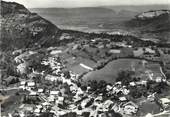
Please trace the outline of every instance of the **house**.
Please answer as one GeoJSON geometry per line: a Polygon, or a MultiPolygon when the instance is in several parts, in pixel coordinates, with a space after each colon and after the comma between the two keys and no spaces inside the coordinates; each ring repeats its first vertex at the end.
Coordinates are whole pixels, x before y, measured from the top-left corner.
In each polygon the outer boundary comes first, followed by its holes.
{"type": "Polygon", "coordinates": [[[145,53],[154,54],[155,54],[155,50],[153,50],[150,48],[145,48],[145,53]]]}
{"type": "Polygon", "coordinates": [[[100,95],[96,97],[95,100],[97,102],[99,102],[103,100],[103,97],[100,95]]]}
{"type": "Polygon", "coordinates": [[[22,110],[20,113],[19,111],[19,116],[21,117],[25,117],[25,114],[22,110]]]}
{"type": "Polygon", "coordinates": [[[60,96],[58,98],[59,103],[62,103],[62,105],[64,101],[64,97],[60,96]]]}
{"type": "Polygon", "coordinates": [[[43,93],[44,89],[38,89],[37,93],[38,92],[39,93],[43,93]]]}
{"type": "Polygon", "coordinates": [[[138,109],[138,105],[137,105],[131,101],[128,102],[124,104],[123,105],[123,110],[125,114],[130,115],[137,113],[138,109]]]}
{"type": "Polygon", "coordinates": [[[70,79],[68,79],[62,78],[64,84],[65,83],[69,85],[69,86],[72,85],[73,85],[73,84],[70,79]]]}
{"type": "Polygon", "coordinates": [[[84,94],[84,93],[81,88],[78,88],[76,95],[79,96],[84,94]]]}
{"type": "Polygon", "coordinates": [[[115,94],[116,92],[116,94],[120,92],[120,89],[116,88],[118,87],[113,87],[112,93],[115,94]]]}
{"type": "MultiPolygon", "coordinates": [[[[62,104],[63,106],[64,100],[65,98],[61,96],[59,96],[58,99],[58,104],[62,104]]],[[[57,101],[57,100],[56,99],[56,101],[57,101]]]]}
{"type": "Polygon", "coordinates": [[[50,91],[50,95],[58,95],[59,93],[59,91],[50,91]]]}
{"type": "Polygon", "coordinates": [[[115,111],[116,112],[120,112],[121,110],[120,105],[116,104],[114,104],[111,109],[115,111]]]}
{"type": "Polygon", "coordinates": [[[127,101],[126,97],[119,97],[119,100],[122,101],[127,101]]]}
{"type": "Polygon", "coordinates": [[[138,85],[145,85],[146,86],[147,85],[147,81],[146,80],[142,80],[135,83],[138,85]]]}
{"type": "Polygon", "coordinates": [[[67,39],[65,40],[72,39],[72,38],[69,34],[65,33],[63,33],[60,38],[60,40],[64,40],[67,39]]]}
{"type": "Polygon", "coordinates": [[[23,85],[19,86],[19,88],[25,90],[27,88],[23,85]]]}
{"type": "Polygon", "coordinates": [[[18,56],[14,58],[14,61],[18,64],[19,64],[24,62],[24,59],[20,56],[18,56]]]}
{"type": "Polygon", "coordinates": [[[112,104],[113,106],[113,101],[109,100],[106,100],[104,103],[104,108],[108,111],[109,108],[112,104]]]}
{"type": "Polygon", "coordinates": [[[130,92],[131,91],[125,88],[124,88],[121,90],[124,95],[128,95],[130,92]]]}
{"type": "Polygon", "coordinates": [[[147,81],[143,80],[140,82],[142,85],[147,85],[147,81]]]}
{"type": "Polygon", "coordinates": [[[50,102],[54,102],[55,100],[55,96],[54,95],[50,95],[48,98],[49,103],[50,102]]]}
{"type": "Polygon", "coordinates": [[[17,49],[19,50],[15,50],[11,53],[15,56],[20,55],[23,51],[21,50],[23,49],[17,49]]]}
{"type": "Polygon", "coordinates": [[[35,86],[35,82],[31,81],[29,82],[27,82],[27,86],[30,87],[34,87],[35,86]]]}
{"type": "Polygon", "coordinates": [[[26,62],[22,63],[17,66],[17,72],[21,74],[27,73],[28,69],[27,66],[28,66],[26,62]]]}
{"type": "Polygon", "coordinates": [[[81,107],[84,109],[87,105],[88,104],[90,103],[90,106],[92,104],[94,100],[91,98],[88,98],[84,99],[81,103],[81,107]],[[92,102],[92,100],[93,100],[93,101],[92,102]]]}
{"type": "Polygon", "coordinates": [[[108,52],[115,54],[120,54],[121,50],[119,49],[112,49],[108,52]]]}
{"type": "Polygon", "coordinates": [[[39,116],[41,111],[39,108],[37,108],[34,110],[34,114],[37,116],[39,116]]]}
{"type": "Polygon", "coordinates": [[[136,83],[134,82],[130,82],[129,85],[132,86],[136,86],[136,83]]]}
{"type": "Polygon", "coordinates": [[[22,81],[21,80],[20,85],[25,85],[26,83],[26,81],[22,81]]]}
{"type": "Polygon", "coordinates": [[[154,101],[155,99],[155,94],[157,93],[155,93],[148,95],[147,98],[149,101],[154,101]]]}
{"type": "Polygon", "coordinates": [[[158,77],[160,76],[156,77],[155,81],[158,83],[162,82],[163,81],[162,77],[158,77]]]}
{"type": "Polygon", "coordinates": [[[40,109],[44,107],[41,105],[35,105],[37,106],[35,107],[40,109]]]}
{"type": "Polygon", "coordinates": [[[52,55],[54,55],[62,53],[62,50],[53,50],[49,53],[52,55]]]}
{"type": "Polygon", "coordinates": [[[166,98],[162,98],[160,100],[162,105],[164,106],[162,107],[168,108],[166,107],[170,106],[170,99],[166,98]]]}
{"type": "Polygon", "coordinates": [[[51,75],[47,75],[45,78],[45,80],[48,80],[53,82],[54,81],[62,80],[59,78],[59,77],[51,75]]]}
{"type": "Polygon", "coordinates": [[[145,117],[154,117],[151,113],[148,113],[148,115],[147,113],[145,117]]]}
{"type": "Polygon", "coordinates": [[[39,75],[38,73],[31,73],[27,76],[31,79],[34,79],[40,76],[39,75]]]}
{"type": "Polygon", "coordinates": [[[111,91],[113,87],[111,85],[107,85],[106,88],[107,91],[111,91]]]}
{"type": "Polygon", "coordinates": [[[37,93],[33,91],[31,91],[29,95],[30,96],[37,96],[37,93]]]}
{"type": "Polygon", "coordinates": [[[78,87],[74,85],[71,85],[70,87],[70,91],[73,92],[75,92],[76,94],[78,87]]]}
{"type": "Polygon", "coordinates": [[[37,105],[35,109],[34,110],[34,114],[37,116],[39,116],[43,108],[43,106],[41,105],[37,105]]]}

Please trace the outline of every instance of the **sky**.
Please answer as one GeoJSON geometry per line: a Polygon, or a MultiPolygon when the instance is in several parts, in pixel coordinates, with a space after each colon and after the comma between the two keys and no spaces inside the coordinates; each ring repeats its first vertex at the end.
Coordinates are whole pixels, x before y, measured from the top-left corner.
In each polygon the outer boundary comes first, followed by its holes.
{"type": "Polygon", "coordinates": [[[39,8],[37,7],[41,8],[54,7],[66,8],[75,7],[87,7],[98,6],[119,5],[138,5],[155,4],[170,4],[170,0],[3,0],[6,1],[11,1],[19,3],[24,5],[28,8],[39,8]]]}

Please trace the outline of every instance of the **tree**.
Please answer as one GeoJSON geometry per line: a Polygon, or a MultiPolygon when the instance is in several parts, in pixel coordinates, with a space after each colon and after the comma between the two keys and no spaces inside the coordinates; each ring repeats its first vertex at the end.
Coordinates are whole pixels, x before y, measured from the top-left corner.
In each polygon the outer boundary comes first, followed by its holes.
{"type": "Polygon", "coordinates": [[[113,110],[111,110],[106,113],[107,117],[121,117],[123,116],[119,113],[117,113],[113,110]]]}
{"type": "Polygon", "coordinates": [[[140,98],[142,96],[142,92],[140,91],[139,90],[139,89],[135,87],[136,88],[132,88],[130,91],[130,95],[134,98],[140,98]]]}
{"type": "Polygon", "coordinates": [[[42,113],[39,117],[53,117],[54,114],[50,112],[46,112],[42,113]]]}
{"type": "Polygon", "coordinates": [[[82,91],[86,91],[87,90],[87,86],[83,85],[84,86],[81,86],[82,91]]]}
{"type": "Polygon", "coordinates": [[[118,73],[118,77],[116,79],[117,83],[119,81],[121,81],[123,85],[128,85],[129,83],[129,82],[133,81],[132,75],[135,73],[132,71],[127,71],[129,70],[125,71],[121,71],[118,73]]]}
{"type": "Polygon", "coordinates": [[[92,91],[96,91],[98,87],[98,84],[96,80],[92,80],[94,81],[88,81],[88,86],[92,87],[91,88],[90,90],[92,91]]]}
{"type": "Polygon", "coordinates": [[[64,73],[64,77],[68,79],[71,77],[70,74],[71,73],[67,70],[64,70],[63,73],[64,73]]]}

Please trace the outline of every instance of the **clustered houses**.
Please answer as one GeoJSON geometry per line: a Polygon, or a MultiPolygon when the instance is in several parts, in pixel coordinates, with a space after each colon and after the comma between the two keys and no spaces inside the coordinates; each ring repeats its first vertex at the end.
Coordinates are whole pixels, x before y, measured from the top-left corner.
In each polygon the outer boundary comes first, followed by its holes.
{"type": "MultiPolygon", "coordinates": [[[[64,66],[59,58],[60,57],[50,57],[47,59],[42,61],[42,65],[49,65],[52,70],[52,74],[44,74],[44,71],[42,74],[44,77],[45,81],[51,82],[50,86],[45,87],[44,83],[39,84],[33,81],[22,81],[20,84],[22,89],[29,91],[29,93],[26,99],[34,100],[34,106],[29,106],[32,107],[29,111],[30,112],[36,116],[38,116],[45,112],[50,112],[56,117],[60,117],[75,113],[75,116],[79,116],[98,117],[105,117],[109,113],[118,113],[122,115],[135,115],[139,109],[139,105],[132,101],[128,96],[131,91],[128,86],[134,87],[143,84],[147,84],[147,80],[145,81],[136,81],[131,82],[126,86],[121,83],[123,82],[117,82],[113,85],[107,84],[99,90],[105,90],[103,91],[98,91],[97,89],[93,90],[91,85],[82,85],[78,80],[78,76],[71,72],[70,71],[66,72],[63,70],[64,66]]],[[[158,103],[162,104],[165,109],[169,108],[170,100],[167,98],[161,98],[158,103]]],[[[22,107],[21,105],[20,115],[25,116],[23,115],[25,111],[28,111],[25,106],[27,105],[24,103],[22,107]]],[[[154,94],[147,97],[149,101],[152,96],[154,101],[155,98],[154,94]]],[[[152,73],[148,72],[148,74],[153,78],[152,73]]],[[[151,80],[153,79],[148,79],[151,80]]]]}
{"type": "MultiPolygon", "coordinates": [[[[105,94],[101,93],[97,95],[90,91],[91,87],[90,86],[86,87],[80,85],[77,79],[77,75],[73,74],[74,73],[69,72],[69,78],[62,70],[64,67],[58,58],[54,57],[51,57],[47,60],[45,60],[41,63],[45,65],[50,65],[50,66],[53,71],[53,75],[49,74],[45,75],[45,80],[52,82],[57,82],[57,86],[53,88],[46,89],[42,86],[41,85],[43,84],[37,84],[33,81],[22,81],[20,84],[20,88],[21,88],[30,92],[29,93],[28,97],[35,98],[35,97],[39,97],[42,101],[37,105],[30,111],[35,114],[33,115],[39,116],[42,112],[46,112],[50,107],[50,112],[54,113],[55,116],[61,116],[69,113],[72,112],[76,113],[76,115],[82,115],[85,113],[89,113],[89,116],[92,116],[97,117],[98,115],[102,116],[105,113],[111,110],[112,110],[119,113],[131,114],[135,114],[139,107],[132,102],[127,99],[126,100],[126,96],[129,92],[129,91],[125,86],[121,86],[121,82],[117,82],[114,86],[110,85],[106,86],[107,91],[107,95],[117,95],[117,97],[121,91],[122,95],[117,99],[121,102],[118,104],[112,100],[110,100],[108,96],[108,98],[104,99],[104,95],[105,94]],[[118,109],[116,108],[119,107],[118,109]]],[[[22,111],[24,111],[24,105],[22,111]]]]}

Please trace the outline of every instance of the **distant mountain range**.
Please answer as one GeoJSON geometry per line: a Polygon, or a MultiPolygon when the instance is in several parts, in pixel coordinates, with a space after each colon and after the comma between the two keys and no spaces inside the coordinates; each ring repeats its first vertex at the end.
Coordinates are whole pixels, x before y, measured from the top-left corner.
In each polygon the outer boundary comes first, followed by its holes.
{"type": "Polygon", "coordinates": [[[153,11],[149,11],[141,13],[137,15],[131,20],[127,22],[127,26],[131,28],[135,28],[137,31],[138,32],[143,35],[154,38],[158,38],[159,39],[163,41],[161,42],[170,42],[170,14],[170,10],[151,10],[153,11]]]}
{"type": "MultiPolygon", "coordinates": [[[[86,29],[89,31],[93,29],[104,29],[103,27],[107,27],[106,29],[111,29],[122,21],[122,20],[130,18],[131,17],[125,18],[120,18],[116,12],[112,10],[107,8],[97,7],[86,7],[84,8],[71,8],[67,9],[63,8],[42,8],[30,9],[30,11],[35,12],[39,14],[45,18],[51,21],[58,26],[63,29],[73,29],[75,28],[76,30],[85,31],[86,29]]],[[[124,15],[123,17],[125,17],[124,15]]]]}
{"type": "Polygon", "coordinates": [[[170,31],[170,10],[156,10],[152,11],[144,12],[135,16],[135,18],[130,21],[131,25],[137,27],[146,27],[148,28],[147,31],[154,32],[170,31]]]}
{"type": "Polygon", "coordinates": [[[104,8],[108,8],[113,10],[117,12],[122,11],[120,10],[125,10],[129,11],[136,12],[140,13],[152,10],[155,10],[168,9],[166,10],[170,9],[170,4],[161,4],[163,5],[159,4],[161,5],[155,4],[156,5],[152,4],[154,5],[125,5],[111,6],[103,6],[104,8]]]}
{"type": "MultiPolygon", "coordinates": [[[[123,10],[127,7],[122,8],[115,6],[114,8],[112,7],[102,8],[104,7],[97,7],[75,8],[68,9],[60,8],[42,8],[30,9],[32,12],[27,9],[22,5],[14,2],[7,2],[1,1],[2,12],[1,13],[1,38],[0,42],[1,50],[9,50],[13,49],[34,47],[41,46],[46,46],[58,44],[59,40],[58,39],[61,33],[61,28],[70,27],[83,28],[83,30],[89,30],[94,29],[111,32],[117,30],[126,30],[134,33],[140,36],[156,38],[166,41],[169,40],[169,29],[170,25],[169,16],[169,10],[163,10],[168,13],[158,16],[156,16],[151,19],[143,18],[145,19],[136,18],[146,14],[148,13],[146,12],[143,14],[138,13],[138,10],[133,10],[134,8],[143,9],[140,7],[133,7],[131,9],[123,10]],[[120,9],[113,10],[118,7],[120,9]],[[37,13],[31,13],[33,12],[37,13]]],[[[155,8],[160,8],[160,6],[156,6],[155,8]]],[[[152,12],[158,12],[157,10],[152,12]]],[[[158,11],[161,12],[161,10],[158,11]]]]}
{"type": "Polygon", "coordinates": [[[109,6],[95,7],[73,8],[39,8],[29,9],[33,12],[35,12],[39,14],[55,24],[59,27],[63,29],[72,29],[81,31],[98,32],[106,32],[123,31],[132,33],[136,35],[137,36],[145,38],[154,38],[162,40],[162,42],[168,42],[170,41],[169,26],[170,28],[169,15],[166,15],[168,14],[158,17],[153,17],[153,19],[145,19],[141,20],[137,19],[137,16],[141,16],[143,14],[147,14],[151,12],[151,10],[154,12],[168,11],[168,9],[170,9],[169,5],[145,5],[141,6],[109,6]]]}

